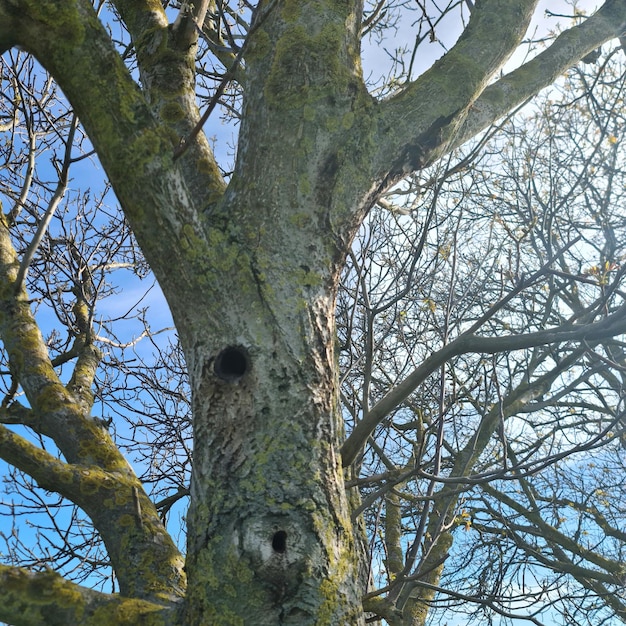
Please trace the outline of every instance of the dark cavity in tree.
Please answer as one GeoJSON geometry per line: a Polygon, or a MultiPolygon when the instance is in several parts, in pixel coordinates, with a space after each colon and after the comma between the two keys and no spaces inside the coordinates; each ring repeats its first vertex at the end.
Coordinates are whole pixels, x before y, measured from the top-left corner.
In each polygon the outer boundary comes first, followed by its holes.
{"type": "Polygon", "coordinates": [[[286,550],[286,546],[287,534],[285,530],[280,530],[275,532],[272,539],[272,547],[275,552],[280,553],[284,553],[286,550]]]}
{"type": "Polygon", "coordinates": [[[214,366],[214,371],[217,377],[228,382],[237,382],[245,375],[248,370],[250,365],[248,353],[243,347],[237,346],[230,346],[221,351],[216,358],[214,366]]]}

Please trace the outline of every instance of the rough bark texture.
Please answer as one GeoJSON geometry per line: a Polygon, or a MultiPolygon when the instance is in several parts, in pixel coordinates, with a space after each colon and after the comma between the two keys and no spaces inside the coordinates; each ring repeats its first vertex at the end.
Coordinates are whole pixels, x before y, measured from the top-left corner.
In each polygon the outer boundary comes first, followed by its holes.
{"type": "MultiPolygon", "coordinates": [[[[186,564],[187,588],[174,548],[130,469],[112,451],[105,459],[73,450],[84,441],[114,449],[109,439],[90,424],[87,405],[73,420],[80,428],[61,450],[82,489],[64,492],[91,514],[111,553],[124,594],[146,604],[66,588],[69,608],[54,622],[35,612],[20,623],[114,623],[364,625],[361,597],[367,589],[359,568],[364,556],[349,516],[340,451],[343,440],[335,352],[334,304],[339,274],[353,235],[377,194],[409,171],[423,167],[548,83],[543,65],[531,66],[513,90],[506,78],[484,89],[523,37],[536,1],[484,0],[478,3],[467,31],[456,46],[427,73],[389,101],[377,104],[366,92],[359,63],[360,2],[343,0],[260,2],[245,56],[244,101],[235,173],[226,187],[202,133],[179,160],[173,152],[198,120],[193,91],[193,28],[169,27],[160,2],[114,2],[136,43],[142,86],[135,84],[88,1],[0,1],[0,46],[23,45],[53,74],[74,106],[95,147],[128,218],[170,304],[186,356],[193,395],[195,449],[186,564]],[[124,500],[113,513],[96,511],[92,505],[106,490],[107,475],[124,500]],[[94,493],[85,495],[89,471],[105,476],[94,493]],[[137,558],[124,557],[132,545],[137,558]],[[96,616],[108,606],[106,620],[96,616]]],[[[563,51],[543,57],[556,73],[616,33],[626,18],[624,3],[609,2],[595,29],[563,51]]],[[[2,598],[13,598],[0,619],[21,619],[13,607],[31,599],[33,579],[16,582],[22,574],[0,568],[2,598]]],[[[427,597],[405,599],[410,624],[423,624],[427,597]]],[[[4,316],[0,330],[5,346],[11,337],[10,319],[4,316]]],[[[14,358],[16,375],[25,386],[29,372],[14,358]]],[[[61,583],[52,575],[39,582],[53,593],[61,583]]],[[[4,259],[5,283],[11,284],[11,250],[4,259]]],[[[18,441],[3,442],[19,465],[18,441]]],[[[51,368],[37,375],[53,380],[51,368]]]]}
{"type": "Polygon", "coordinates": [[[195,624],[201,614],[240,615],[247,624],[361,623],[358,600],[364,588],[356,573],[360,556],[354,544],[337,449],[342,436],[334,347],[334,298],[344,241],[328,236],[337,197],[332,192],[338,167],[338,142],[346,143],[353,108],[368,100],[359,83],[355,52],[356,32],[346,43],[345,22],[356,24],[356,16],[331,6],[303,12],[293,3],[270,14],[252,37],[247,61],[246,95],[236,171],[225,196],[205,211],[210,257],[201,258],[215,318],[198,320],[198,331],[187,351],[194,393],[195,442],[204,442],[195,455],[187,567],[190,580],[187,620],[195,624]],[[235,357],[241,359],[241,377],[224,371],[235,357]],[[233,589],[225,596],[224,583],[233,589]]]}

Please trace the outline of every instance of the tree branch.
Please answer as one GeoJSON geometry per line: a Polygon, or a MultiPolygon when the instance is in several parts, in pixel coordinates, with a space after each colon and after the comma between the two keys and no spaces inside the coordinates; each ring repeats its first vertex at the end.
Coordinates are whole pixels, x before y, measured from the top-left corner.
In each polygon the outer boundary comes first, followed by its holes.
{"type": "Polygon", "coordinates": [[[5,216],[0,213],[0,337],[7,353],[12,376],[21,384],[30,405],[37,416],[36,424],[31,424],[37,431],[53,439],[68,461],[110,467],[112,450],[118,455],[117,464],[125,464],[109,437],[94,422],[60,381],[51,363],[46,345],[30,310],[26,294],[22,287],[17,294],[15,285],[19,265],[16,253],[12,245],[5,216]],[[84,446],[89,441],[94,445],[84,446]]]}
{"type": "Polygon", "coordinates": [[[450,144],[450,149],[460,146],[493,123],[514,107],[524,102],[544,88],[550,85],[569,68],[581,60],[584,56],[604,43],[619,36],[626,29],[626,5],[622,2],[616,2],[608,0],[597,12],[580,24],[562,32],[546,50],[531,60],[486,88],[470,109],[466,119],[450,144]]]}
{"type": "Polygon", "coordinates": [[[468,109],[485,88],[489,80],[518,46],[530,22],[537,0],[484,0],[473,11],[467,28],[452,49],[426,72],[396,96],[380,105],[379,137],[377,143],[381,146],[377,159],[377,169],[385,174],[381,188],[385,188],[414,170],[420,169],[449,150],[449,145],[466,116],[468,109]]]}
{"type": "Polygon", "coordinates": [[[2,456],[31,475],[46,488],[60,493],[81,506],[90,517],[103,538],[123,592],[140,597],[165,596],[176,598],[184,593],[185,581],[182,558],[159,518],[156,510],[134,473],[113,442],[108,432],[88,414],[91,404],[90,382],[98,360],[90,345],[81,355],[68,389],[62,384],[52,366],[45,344],[31,312],[24,290],[15,291],[18,261],[10,239],[5,216],[0,212],[0,337],[8,356],[12,377],[22,385],[35,417],[29,425],[38,432],[51,438],[72,466],[65,465],[3,427],[0,431],[2,456]],[[148,573],[145,569],[146,554],[154,565],[148,573]],[[133,542],[136,548],[129,554],[125,547],[133,542]],[[140,502],[139,510],[133,505],[140,502]]]}
{"type": "Polygon", "coordinates": [[[101,593],[83,587],[70,582],[51,570],[40,572],[31,572],[20,568],[0,565],[0,619],[16,626],[97,626],[101,624],[114,624],[132,626],[139,623],[149,626],[166,626],[173,623],[172,610],[156,603],[101,593]]]}
{"type": "Polygon", "coordinates": [[[4,426],[0,425],[0,457],[36,480],[40,487],[47,490],[56,492],[80,506],[85,505],[80,496],[81,491],[84,486],[79,467],[67,464],[53,456],[4,426]]]}
{"type": "MultiPolygon", "coordinates": [[[[528,520],[529,526],[522,526],[518,523],[508,520],[505,525],[512,538],[519,542],[525,541],[518,536],[519,531],[544,539],[552,547],[556,546],[582,558],[605,571],[594,570],[575,564],[563,554],[560,564],[551,566],[557,572],[566,571],[612,584],[618,583],[618,579],[623,573],[623,567],[622,563],[607,558],[581,545],[545,521],[538,510],[529,507],[499,491],[487,483],[481,486],[490,495],[499,502],[504,504],[528,520]]],[[[551,560],[543,556],[544,565],[550,566],[551,560]]],[[[519,482],[526,482],[522,477],[519,482]]],[[[527,550],[529,544],[524,542],[527,550]]]]}
{"type": "Polygon", "coordinates": [[[182,557],[166,532],[158,516],[156,509],[145,493],[140,483],[130,468],[126,465],[126,471],[108,471],[92,466],[66,464],[0,424],[0,457],[35,479],[41,488],[58,493],[85,511],[103,538],[122,592],[136,597],[170,599],[180,597],[184,592],[185,582],[182,557]],[[135,545],[130,555],[123,546],[135,545]],[[145,559],[149,559],[152,565],[149,569],[145,569],[145,559]]]}
{"type": "MultiPolygon", "coordinates": [[[[206,158],[188,155],[189,162],[173,164],[172,155],[181,135],[170,125],[157,121],[152,108],[135,83],[106,31],[88,0],[60,3],[49,0],[38,3],[36,12],[26,0],[5,1],[0,1],[0,24],[5,19],[16,22],[18,43],[37,57],[55,78],[74,108],[96,149],[118,198],[148,262],[158,278],[176,319],[186,315],[188,298],[204,291],[198,288],[199,272],[171,271],[196,264],[201,253],[196,248],[206,243],[202,223],[202,212],[209,200],[218,201],[226,187],[212,155],[202,152],[206,158]]],[[[183,98],[195,100],[192,80],[183,98]]],[[[181,109],[187,125],[193,124],[188,115],[190,104],[181,109]]]]}
{"type": "Polygon", "coordinates": [[[23,256],[15,283],[15,290],[16,294],[23,289],[28,269],[45,234],[56,209],[61,201],[67,188],[69,169],[71,162],[71,153],[73,145],[75,131],[78,125],[78,118],[74,115],[71,122],[66,143],[65,153],[61,170],[59,174],[59,180],[54,193],[34,235],[32,240],[23,256]]]}
{"type": "MultiPolygon", "coordinates": [[[[135,47],[142,88],[151,109],[163,125],[171,129],[175,145],[190,135],[199,118],[195,89],[195,65],[198,36],[209,6],[208,0],[202,0],[193,3],[183,0],[177,19],[170,25],[160,3],[116,0],[115,5],[128,28],[135,47]]],[[[188,142],[189,154],[178,166],[184,172],[191,200],[198,205],[204,208],[215,191],[223,192],[225,185],[211,149],[204,134],[196,132],[188,142]],[[212,180],[207,181],[207,173],[212,180]]]]}
{"type": "Polygon", "coordinates": [[[211,0],[202,0],[194,2],[189,2],[185,0],[181,4],[179,14],[172,27],[178,45],[181,50],[189,50],[190,47],[195,46],[198,40],[199,33],[204,23],[209,6],[211,0]]]}
{"type": "Polygon", "coordinates": [[[609,0],[593,15],[580,24],[565,31],[541,54],[489,86],[488,81],[519,44],[536,3],[531,1],[521,3],[494,0],[483,2],[472,11],[469,25],[455,46],[429,70],[396,96],[380,105],[379,140],[380,149],[376,174],[383,182],[380,187],[381,191],[410,172],[429,166],[439,157],[466,142],[517,106],[536,94],[591,51],[622,34],[626,28],[626,8],[623,3],[609,0]]]}
{"type": "Polygon", "coordinates": [[[375,428],[390,411],[401,403],[425,380],[444,363],[453,357],[469,353],[493,354],[505,351],[525,349],[542,345],[570,342],[599,341],[626,332],[626,304],[601,321],[590,324],[574,324],[530,333],[500,337],[481,337],[469,332],[464,333],[425,360],[418,368],[382,398],[356,426],[343,445],[341,451],[344,466],[350,465],[375,428]]]}

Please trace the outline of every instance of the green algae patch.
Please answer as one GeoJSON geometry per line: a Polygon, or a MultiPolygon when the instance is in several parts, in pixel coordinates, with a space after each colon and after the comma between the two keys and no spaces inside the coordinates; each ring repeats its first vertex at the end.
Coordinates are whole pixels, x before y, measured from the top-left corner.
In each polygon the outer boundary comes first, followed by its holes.
{"type": "Polygon", "coordinates": [[[319,608],[317,614],[316,626],[330,626],[337,610],[339,601],[338,598],[338,589],[336,584],[329,580],[323,580],[320,585],[320,594],[323,599],[323,603],[319,608]]]}
{"type": "Polygon", "coordinates": [[[37,623],[43,623],[52,617],[55,623],[61,623],[65,620],[81,624],[85,616],[86,602],[86,595],[91,592],[63,579],[58,573],[51,570],[35,573],[17,568],[1,567],[0,572],[0,584],[3,588],[4,606],[6,618],[22,624],[37,623]]]}
{"type": "Polygon", "coordinates": [[[84,18],[76,9],[76,3],[59,2],[56,0],[36,0],[28,3],[28,8],[23,10],[29,14],[33,19],[47,25],[53,24],[57,34],[62,35],[63,45],[65,46],[78,44],[83,41],[85,37],[84,18]]]}
{"type": "Polygon", "coordinates": [[[96,609],[91,616],[88,622],[90,626],[109,626],[114,623],[117,626],[134,626],[137,624],[144,626],[163,626],[170,621],[167,618],[168,610],[161,606],[143,600],[128,598],[117,598],[104,604],[96,609]]]}
{"type": "Polygon", "coordinates": [[[270,105],[280,110],[300,109],[308,104],[307,119],[313,119],[312,108],[315,102],[339,94],[344,94],[350,79],[350,72],[339,62],[339,52],[341,48],[343,32],[337,25],[328,24],[323,27],[318,35],[311,36],[305,26],[295,25],[286,32],[277,43],[269,75],[265,87],[265,98],[270,105]]]}
{"type": "Polygon", "coordinates": [[[160,111],[160,115],[163,120],[168,123],[172,123],[180,121],[186,118],[186,113],[178,102],[174,101],[169,101],[161,107],[160,111]]]}
{"type": "Polygon", "coordinates": [[[59,607],[70,607],[82,603],[82,595],[79,589],[70,584],[54,571],[46,571],[36,575],[29,586],[30,601],[35,604],[40,603],[47,603],[49,598],[53,598],[59,607]]]}
{"type": "Polygon", "coordinates": [[[247,49],[245,56],[248,61],[255,59],[264,59],[271,53],[272,47],[272,39],[264,29],[261,28],[253,34],[247,49]]]}
{"type": "Polygon", "coordinates": [[[343,115],[341,123],[343,130],[350,130],[354,123],[355,119],[355,115],[353,111],[349,111],[343,115]]]}
{"type": "Polygon", "coordinates": [[[243,616],[263,611],[264,596],[255,579],[255,572],[249,565],[247,560],[239,555],[233,546],[224,540],[222,536],[216,535],[197,555],[197,560],[193,567],[195,584],[193,590],[190,590],[188,606],[194,611],[198,610],[201,615],[186,615],[187,623],[204,624],[215,626],[243,626],[246,622],[243,616]]]}

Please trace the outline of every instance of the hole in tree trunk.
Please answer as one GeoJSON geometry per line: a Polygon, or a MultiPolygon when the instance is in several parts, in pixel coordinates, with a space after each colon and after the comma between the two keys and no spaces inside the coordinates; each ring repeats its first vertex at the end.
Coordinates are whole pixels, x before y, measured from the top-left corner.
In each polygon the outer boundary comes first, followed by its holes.
{"type": "Polygon", "coordinates": [[[286,552],[286,546],[287,534],[284,530],[280,530],[275,532],[272,539],[272,547],[275,552],[282,553],[286,552]]]}
{"type": "Polygon", "coordinates": [[[228,382],[236,382],[244,376],[248,370],[250,366],[248,352],[242,347],[236,346],[232,346],[226,348],[219,353],[214,364],[214,371],[217,377],[228,382]]]}

